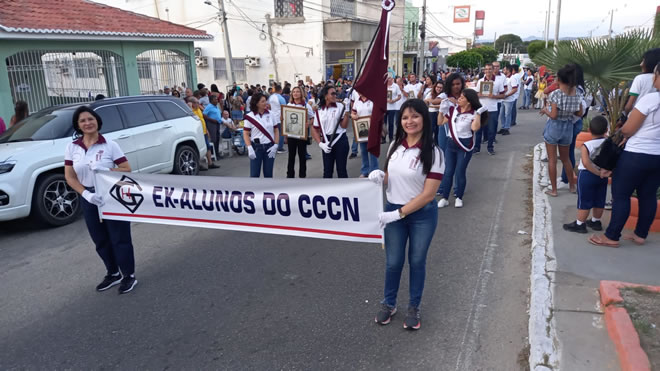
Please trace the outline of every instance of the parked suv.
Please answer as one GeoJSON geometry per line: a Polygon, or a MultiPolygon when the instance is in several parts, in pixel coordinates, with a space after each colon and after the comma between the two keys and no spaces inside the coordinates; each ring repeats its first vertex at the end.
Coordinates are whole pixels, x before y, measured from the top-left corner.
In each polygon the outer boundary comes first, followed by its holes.
{"type": "MultiPolygon", "coordinates": [[[[78,194],[66,184],[64,176],[64,152],[66,147],[75,137],[72,122],[73,113],[80,104],[56,106],[41,110],[18,123],[0,137],[0,221],[9,220],[30,216],[36,220],[52,226],[64,225],[72,222],[79,213],[80,207],[78,194]]],[[[164,96],[135,96],[99,100],[89,104],[90,108],[100,115],[103,121],[101,132],[104,136],[117,142],[125,154],[134,172],[153,173],[171,173],[185,175],[198,175],[200,159],[207,153],[201,122],[181,99],[164,96]]]]}

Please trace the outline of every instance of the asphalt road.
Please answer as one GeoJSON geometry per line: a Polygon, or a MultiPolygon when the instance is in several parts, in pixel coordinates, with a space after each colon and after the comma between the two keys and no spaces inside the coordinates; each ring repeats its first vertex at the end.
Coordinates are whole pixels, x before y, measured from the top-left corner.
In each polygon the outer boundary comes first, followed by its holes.
{"type": "MultiPolygon", "coordinates": [[[[373,320],[382,296],[385,258],[381,246],[304,238],[136,223],[132,225],[139,283],[134,292],[119,297],[114,289],[99,294],[93,289],[105,273],[82,220],[58,229],[37,229],[24,219],[0,224],[0,369],[284,369],[323,370],[328,369],[519,370],[526,361],[527,307],[529,284],[529,235],[518,235],[519,230],[531,232],[530,186],[532,146],[541,141],[542,124],[536,112],[521,112],[511,136],[498,136],[497,155],[479,154],[470,163],[464,209],[439,209],[439,222],[428,257],[426,285],[422,305],[422,330],[412,333],[401,328],[408,296],[407,267],[403,275],[399,298],[401,311],[389,326],[377,326],[373,320]]],[[[220,169],[203,174],[207,176],[248,176],[247,157],[223,158],[220,169]]],[[[309,177],[320,177],[322,169],[318,147],[309,146],[314,157],[309,166],[309,177]]],[[[275,176],[285,175],[286,155],[278,155],[275,176]]],[[[360,159],[349,160],[349,176],[359,176],[360,159]]]]}

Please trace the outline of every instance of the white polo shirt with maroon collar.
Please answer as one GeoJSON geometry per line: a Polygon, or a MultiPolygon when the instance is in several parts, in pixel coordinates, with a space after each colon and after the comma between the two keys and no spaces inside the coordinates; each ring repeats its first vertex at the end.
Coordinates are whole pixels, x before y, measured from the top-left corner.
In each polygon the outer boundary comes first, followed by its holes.
{"type": "Polygon", "coordinates": [[[337,142],[346,131],[346,128],[341,127],[339,119],[344,107],[342,103],[334,103],[327,107],[321,107],[316,111],[313,125],[315,129],[319,131],[323,143],[330,140],[336,128],[337,135],[331,146],[337,142]]]}
{"type": "Polygon", "coordinates": [[[68,144],[64,154],[65,166],[72,166],[80,183],[85,187],[94,187],[94,174],[89,165],[96,164],[103,167],[112,168],[127,161],[126,157],[117,143],[111,140],[105,138],[99,133],[97,142],[87,149],[81,137],[68,144]]]}
{"type": "Polygon", "coordinates": [[[245,115],[247,117],[244,121],[244,130],[250,133],[251,142],[258,138],[260,144],[270,144],[271,140],[258,128],[249,120],[251,119],[256,120],[267,133],[274,139],[274,129],[279,127],[280,125],[275,123],[273,119],[273,114],[267,110],[262,114],[255,112],[251,112],[245,115]]]}
{"type": "Polygon", "coordinates": [[[388,181],[386,194],[388,202],[393,204],[404,205],[422,193],[426,179],[442,180],[445,169],[445,163],[443,155],[439,148],[434,145],[433,163],[428,174],[423,175],[423,167],[420,159],[421,145],[421,141],[409,148],[406,139],[402,142],[389,159],[387,167],[388,181]]]}

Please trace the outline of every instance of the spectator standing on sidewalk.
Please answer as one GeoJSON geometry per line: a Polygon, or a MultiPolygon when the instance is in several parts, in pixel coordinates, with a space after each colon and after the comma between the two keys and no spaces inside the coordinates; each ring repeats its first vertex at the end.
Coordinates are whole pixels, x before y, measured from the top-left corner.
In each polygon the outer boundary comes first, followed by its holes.
{"type": "Polygon", "coordinates": [[[427,255],[437,224],[438,217],[434,197],[444,173],[444,164],[442,152],[438,149],[433,140],[433,128],[435,124],[430,121],[426,104],[419,99],[409,99],[401,106],[401,114],[397,122],[397,132],[395,140],[390,146],[387,156],[385,171],[377,170],[369,174],[369,179],[378,184],[387,185],[385,212],[379,214],[380,225],[384,230],[386,261],[384,292],[384,298],[381,302],[381,309],[374,320],[381,325],[388,325],[397,311],[396,304],[402,271],[406,258],[406,245],[408,245],[408,259],[410,270],[408,312],[403,325],[405,329],[416,330],[421,327],[420,306],[424,287],[427,255]]]}
{"type": "Polygon", "coordinates": [[[403,100],[403,96],[401,91],[398,85],[394,83],[394,78],[389,77],[387,81],[388,87],[388,96],[391,96],[391,99],[388,99],[387,104],[386,122],[387,132],[390,143],[393,139],[394,135],[394,130],[396,121],[399,108],[399,102],[403,100]]]}
{"type": "Polygon", "coordinates": [[[449,138],[445,152],[446,170],[440,188],[443,197],[437,203],[438,209],[449,205],[449,195],[456,175],[456,185],[454,191],[456,197],[455,202],[455,208],[463,207],[463,197],[467,182],[467,167],[470,161],[475,144],[474,133],[481,129],[482,118],[487,123],[487,108],[481,106],[477,92],[471,89],[465,89],[459,98],[456,106],[451,106],[448,111],[443,111],[443,120],[442,125],[447,125],[449,138]]]}
{"type": "Polygon", "coordinates": [[[131,172],[131,167],[118,144],[111,140],[103,137],[99,132],[102,128],[103,123],[101,117],[87,106],[81,106],[74,112],[72,122],[77,139],[67,145],[64,156],[65,168],[65,178],[68,185],[81,195],[81,206],[88,231],[96,247],[96,251],[104,263],[107,272],[102,282],[96,286],[96,291],[104,291],[118,284],[120,295],[130,292],[136,286],[134,253],[129,222],[106,219],[100,222],[98,207],[103,206],[104,202],[101,195],[97,194],[94,185],[94,171],[110,171],[131,172]]]}
{"type": "Polygon", "coordinates": [[[506,82],[507,90],[504,97],[500,111],[500,120],[502,123],[501,130],[496,133],[504,135],[509,135],[511,126],[512,126],[513,114],[518,96],[519,86],[517,79],[514,74],[514,70],[513,66],[507,66],[505,69],[505,74],[507,78],[506,82]]]}
{"type": "Polygon", "coordinates": [[[263,168],[264,178],[272,178],[275,158],[278,146],[278,142],[280,134],[279,130],[280,126],[276,124],[272,113],[266,109],[267,105],[266,97],[261,93],[256,93],[251,100],[251,112],[245,116],[243,135],[244,141],[248,150],[248,156],[250,160],[250,177],[259,178],[263,168]]]}
{"type": "MultiPolygon", "coordinates": [[[[583,128],[583,118],[587,116],[592,97],[586,95],[583,69],[579,64],[574,64],[576,71],[576,94],[582,97],[581,103],[582,111],[582,116],[578,116],[576,115],[572,117],[573,126],[572,139],[569,149],[569,159],[572,166],[568,171],[573,171],[576,163],[575,154],[575,149],[577,137],[583,128]]],[[[565,189],[569,188],[568,177],[567,179],[566,168],[562,168],[561,177],[557,180],[558,184],[557,189],[565,189]]]]}
{"type": "MultiPolygon", "coordinates": [[[[373,171],[379,169],[378,158],[367,151],[367,142],[361,142],[359,143],[362,160],[362,164],[360,174],[360,178],[366,178],[373,171]]],[[[359,94],[358,100],[353,103],[353,107],[351,111],[351,117],[354,122],[360,117],[371,116],[373,109],[373,102],[369,100],[363,95],[359,94]]]]}
{"type": "Polygon", "coordinates": [[[577,190],[578,199],[577,204],[577,217],[575,221],[563,225],[563,229],[568,231],[580,233],[587,233],[587,226],[596,231],[602,230],[602,225],[600,220],[603,214],[606,200],[608,183],[607,177],[601,177],[600,168],[595,165],[589,157],[605,140],[609,125],[606,118],[602,116],[596,116],[590,121],[589,130],[594,138],[584,143],[581,149],[581,160],[578,167],[577,190]],[[591,210],[593,210],[592,218],[588,221],[587,219],[591,210]]]}
{"type": "MultiPolygon", "coordinates": [[[[295,178],[295,159],[297,154],[299,158],[299,178],[306,178],[306,162],[307,160],[306,155],[307,141],[308,140],[289,136],[286,139],[288,147],[288,157],[287,178],[295,178]]],[[[314,112],[311,106],[306,101],[302,89],[298,86],[296,86],[291,90],[289,106],[294,106],[304,108],[307,110],[307,121],[303,123],[306,132],[307,131],[314,119],[314,112]]]]}
{"type": "Polygon", "coordinates": [[[640,66],[643,73],[635,77],[629,91],[629,97],[624,109],[627,114],[631,112],[637,100],[642,98],[646,94],[657,91],[653,84],[654,80],[654,71],[657,64],[660,63],[660,48],[647,50],[644,54],[640,66]]]}
{"type": "Polygon", "coordinates": [[[29,115],[28,104],[24,101],[20,100],[15,102],[14,109],[14,115],[10,119],[9,128],[13,127],[15,124],[28,117],[29,115]]]}
{"type": "Polygon", "coordinates": [[[487,141],[487,150],[490,155],[495,155],[494,146],[497,128],[498,112],[498,99],[503,98],[505,93],[504,80],[496,77],[491,63],[485,65],[484,70],[485,74],[483,78],[479,80],[477,87],[479,91],[481,82],[492,82],[493,84],[492,90],[489,95],[486,96],[479,93],[480,102],[482,106],[487,108],[488,112],[488,120],[486,125],[482,125],[482,129],[478,130],[475,136],[475,147],[474,152],[475,154],[480,152],[482,141],[482,135],[487,141]]]}
{"type": "MultiPolygon", "coordinates": [[[[633,233],[624,235],[624,240],[630,240],[639,245],[644,244],[657,210],[657,193],[660,183],[660,92],[652,92],[639,99],[621,130],[624,137],[628,138],[624,150],[619,159],[613,173],[612,189],[613,203],[611,221],[604,235],[592,235],[589,240],[592,244],[614,247],[618,247],[621,233],[630,213],[630,197],[636,190],[639,206],[638,222],[633,233]]],[[[660,65],[656,65],[654,72],[654,88],[660,91],[660,65]]],[[[603,176],[609,176],[612,172],[602,171],[603,176]]]]}
{"type": "Polygon", "coordinates": [[[522,104],[521,109],[529,109],[532,102],[532,92],[534,80],[533,74],[531,69],[527,69],[526,73],[523,78],[524,80],[523,84],[524,88],[524,95],[522,104]]]}
{"type": "Polygon", "coordinates": [[[315,119],[313,125],[312,136],[322,150],[323,164],[323,178],[332,178],[336,166],[338,178],[348,178],[347,165],[347,159],[349,150],[349,146],[346,131],[349,120],[350,109],[344,111],[344,105],[336,101],[337,94],[336,90],[333,86],[327,85],[321,91],[320,96],[319,107],[315,113],[315,119]]]}
{"type": "MultiPolygon", "coordinates": [[[[573,134],[573,116],[582,116],[582,96],[577,93],[576,84],[576,69],[575,65],[566,65],[557,72],[559,88],[551,93],[548,99],[551,109],[545,108],[540,111],[540,115],[547,115],[548,119],[545,126],[543,134],[548,157],[548,168],[551,185],[551,190],[546,191],[547,194],[556,198],[557,194],[557,151],[559,151],[559,156],[565,169],[572,169],[568,153],[573,134]]],[[[571,193],[575,193],[575,181],[573,171],[567,171],[568,182],[571,193]]]]}

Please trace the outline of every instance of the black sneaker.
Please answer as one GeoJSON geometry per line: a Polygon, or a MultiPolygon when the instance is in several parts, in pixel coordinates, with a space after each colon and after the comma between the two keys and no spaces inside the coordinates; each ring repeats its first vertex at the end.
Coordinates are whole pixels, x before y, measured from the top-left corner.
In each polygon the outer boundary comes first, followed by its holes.
{"type": "Polygon", "coordinates": [[[502,135],[510,135],[510,131],[508,129],[504,129],[502,133],[502,135]]]}
{"type": "Polygon", "coordinates": [[[490,150],[488,151],[489,155],[493,156],[491,155],[495,155],[495,151],[494,150],[490,150]]]}
{"type": "Polygon", "coordinates": [[[119,272],[113,275],[109,274],[105,276],[102,282],[96,286],[96,290],[100,292],[108,289],[120,283],[122,279],[122,276],[119,272]]]}
{"type": "Polygon", "coordinates": [[[603,229],[601,221],[599,220],[595,222],[591,220],[587,220],[585,224],[588,227],[595,231],[602,231],[603,229]]]}
{"type": "Polygon", "coordinates": [[[588,233],[586,223],[581,224],[583,225],[578,225],[576,221],[572,221],[574,222],[568,224],[564,224],[563,227],[564,230],[579,233],[584,234],[588,233]]]}
{"type": "Polygon", "coordinates": [[[505,130],[506,129],[501,129],[496,133],[499,134],[503,134],[505,130]]]}
{"type": "Polygon", "coordinates": [[[408,313],[404,321],[403,325],[404,329],[418,330],[421,326],[421,318],[419,308],[409,307],[408,309],[408,313]]]}
{"type": "Polygon", "coordinates": [[[381,304],[381,309],[377,314],[376,319],[375,317],[375,322],[381,325],[385,325],[389,324],[392,318],[396,313],[397,311],[396,307],[391,307],[386,304],[381,304]]]}
{"type": "Polygon", "coordinates": [[[119,288],[119,294],[124,294],[129,292],[132,291],[135,286],[138,282],[134,276],[127,276],[122,279],[119,288]]]}
{"type": "Polygon", "coordinates": [[[349,159],[352,159],[357,157],[357,153],[351,153],[349,157],[349,159]]]}

